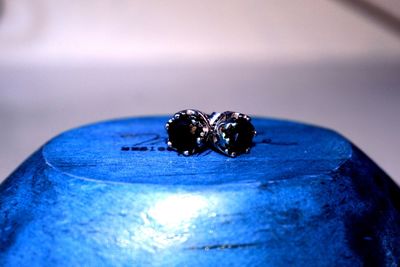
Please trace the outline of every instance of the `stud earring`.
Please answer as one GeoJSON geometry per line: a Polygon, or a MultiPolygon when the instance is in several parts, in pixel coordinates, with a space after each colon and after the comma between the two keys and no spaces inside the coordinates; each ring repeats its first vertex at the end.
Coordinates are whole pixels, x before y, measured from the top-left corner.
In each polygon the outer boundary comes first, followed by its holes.
{"type": "Polygon", "coordinates": [[[214,113],[209,116],[210,124],[212,128],[212,133],[210,139],[215,149],[230,157],[235,157],[244,153],[249,153],[251,148],[253,139],[256,134],[255,129],[251,122],[251,118],[244,114],[236,112],[226,111],[222,113],[214,113]]]}
{"type": "Polygon", "coordinates": [[[207,115],[200,111],[191,109],[187,109],[176,113],[173,116],[166,124],[165,127],[168,133],[168,141],[167,143],[169,147],[186,156],[188,156],[199,152],[203,150],[207,144],[210,132],[211,132],[211,127],[208,120],[207,115]]]}

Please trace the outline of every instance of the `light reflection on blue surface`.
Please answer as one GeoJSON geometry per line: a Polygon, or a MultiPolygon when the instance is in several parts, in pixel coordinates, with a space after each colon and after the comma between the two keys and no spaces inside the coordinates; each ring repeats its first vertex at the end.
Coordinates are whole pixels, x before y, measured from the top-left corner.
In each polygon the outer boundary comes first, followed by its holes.
{"type": "Polygon", "coordinates": [[[149,207],[142,211],[140,214],[143,223],[138,230],[140,234],[139,238],[143,241],[139,243],[151,244],[156,248],[167,248],[173,245],[175,246],[184,243],[189,238],[191,230],[196,228],[195,222],[197,217],[206,213],[210,207],[209,200],[203,196],[188,194],[179,194],[175,195],[170,195],[160,198],[149,207]]]}

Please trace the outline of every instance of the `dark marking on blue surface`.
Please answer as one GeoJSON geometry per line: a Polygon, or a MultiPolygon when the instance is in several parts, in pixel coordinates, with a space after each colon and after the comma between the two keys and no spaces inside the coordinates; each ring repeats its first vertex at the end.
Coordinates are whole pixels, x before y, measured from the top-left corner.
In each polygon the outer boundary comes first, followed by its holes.
{"type": "MultiPolygon", "coordinates": [[[[152,145],[163,143],[161,144],[166,144],[166,139],[157,134],[153,133],[141,134],[128,134],[120,134],[121,137],[126,138],[138,138],[145,139],[139,142],[129,145],[125,145],[121,147],[121,151],[165,151],[165,147],[160,146],[156,147],[152,145]],[[148,146],[142,146],[146,144],[148,146]]],[[[253,142],[252,148],[253,147],[258,144],[276,145],[281,146],[287,146],[298,145],[298,142],[275,142],[270,139],[261,139],[263,140],[253,142]]],[[[209,149],[214,150],[211,146],[208,150],[207,147],[195,155],[207,155],[212,152],[209,149]]],[[[175,151],[171,149],[167,151],[175,151]]]]}
{"type": "Polygon", "coordinates": [[[221,244],[207,245],[196,247],[191,247],[188,249],[193,250],[203,250],[208,251],[206,250],[211,250],[218,249],[216,250],[232,249],[246,249],[255,247],[259,247],[264,245],[266,244],[258,243],[245,243],[241,244],[221,244]]]}
{"type": "Polygon", "coordinates": [[[256,144],[263,144],[274,145],[289,146],[294,145],[298,145],[298,143],[296,142],[275,142],[271,139],[262,139],[262,140],[258,142],[253,142],[256,144]]]}

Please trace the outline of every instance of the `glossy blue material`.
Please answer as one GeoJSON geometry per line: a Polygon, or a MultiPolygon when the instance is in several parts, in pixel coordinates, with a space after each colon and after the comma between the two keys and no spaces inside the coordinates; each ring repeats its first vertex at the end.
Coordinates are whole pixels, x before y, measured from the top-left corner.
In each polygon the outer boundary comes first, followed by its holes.
{"type": "Polygon", "coordinates": [[[53,139],[36,152],[0,186],[0,266],[279,266],[396,266],[400,258],[400,189],[369,159],[343,137],[329,130],[292,122],[264,119],[252,120],[258,133],[251,153],[235,158],[230,158],[210,150],[195,156],[185,157],[167,149],[165,144],[166,134],[163,126],[168,117],[150,117],[108,121],[71,130],[53,139]]]}

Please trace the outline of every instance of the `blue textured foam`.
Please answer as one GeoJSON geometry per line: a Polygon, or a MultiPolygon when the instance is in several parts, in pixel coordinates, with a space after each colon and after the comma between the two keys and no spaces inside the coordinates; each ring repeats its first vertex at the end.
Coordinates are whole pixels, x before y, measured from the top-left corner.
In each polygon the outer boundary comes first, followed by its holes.
{"type": "Polygon", "coordinates": [[[343,137],[330,130],[292,122],[257,118],[252,120],[258,132],[251,153],[234,158],[229,158],[210,150],[195,156],[185,157],[167,149],[165,143],[166,133],[163,127],[167,117],[149,117],[109,121],[86,126],[69,131],[51,140],[36,152],[9,177],[0,187],[0,266],[263,266],[358,266],[369,265],[396,266],[400,258],[400,189],[367,157],[343,137]]]}

